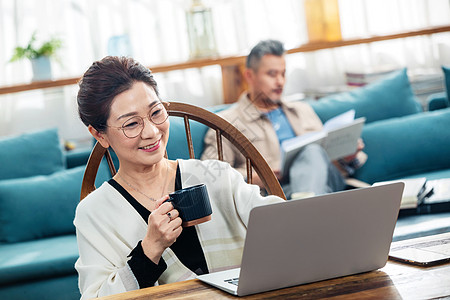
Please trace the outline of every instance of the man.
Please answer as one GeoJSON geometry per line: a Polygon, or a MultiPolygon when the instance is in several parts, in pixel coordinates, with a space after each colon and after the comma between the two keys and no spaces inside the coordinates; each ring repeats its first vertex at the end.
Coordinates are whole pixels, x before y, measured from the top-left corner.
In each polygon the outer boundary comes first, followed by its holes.
{"type": "MultiPolygon", "coordinates": [[[[286,178],[282,178],[280,172],[280,145],[284,140],[322,129],[322,123],[310,105],[302,101],[290,102],[283,102],[282,96],[285,80],[286,65],[284,48],[281,42],[273,40],[267,40],[259,43],[253,48],[247,58],[244,76],[248,84],[248,91],[242,94],[237,104],[219,114],[240,130],[254,145],[266,160],[280,181],[288,198],[303,195],[316,195],[338,191],[345,189],[344,170],[351,171],[358,163],[357,156],[363,158],[360,151],[363,147],[362,141],[354,156],[339,160],[344,164],[332,163],[323,148],[315,144],[308,145],[298,154],[290,168],[286,178]],[[335,166],[339,166],[340,170],[335,166]]],[[[242,173],[246,175],[246,163],[244,157],[231,144],[224,140],[223,147],[224,160],[228,162],[242,173]]],[[[210,129],[205,138],[205,149],[201,159],[217,158],[215,149],[216,145],[215,133],[210,129]]],[[[262,185],[261,181],[255,173],[254,183],[262,185]]]]}

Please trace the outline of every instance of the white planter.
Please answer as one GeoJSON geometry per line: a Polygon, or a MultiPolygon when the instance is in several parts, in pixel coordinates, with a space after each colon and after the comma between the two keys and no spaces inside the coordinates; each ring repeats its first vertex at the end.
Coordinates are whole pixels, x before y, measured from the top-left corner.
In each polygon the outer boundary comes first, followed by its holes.
{"type": "Polygon", "coordinates": [[[31,60],[33,72],[33,81],[51,80],[52,79],[52,75],[50,58],[46,56],[40,56],[42,57],[35,58],[31,60]]]}

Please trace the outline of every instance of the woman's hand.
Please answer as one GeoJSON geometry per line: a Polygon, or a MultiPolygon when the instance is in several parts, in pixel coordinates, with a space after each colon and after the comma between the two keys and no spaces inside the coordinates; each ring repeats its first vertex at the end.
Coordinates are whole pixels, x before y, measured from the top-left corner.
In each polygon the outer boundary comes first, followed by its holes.
{"type": "Polygon", "coordinates": [[[151,213],[148,220],[148,226],[147,233],[142,242],[143,250],[147,257],[156,264],[158,264],[164,250],[173,244],[181,233],[182,229],[181,225],[182,221],[177,210],[174,209],[172,203],[168,202],[164,202],[170,197],[166,196],[156,201],[156,208],[151,213]]]}

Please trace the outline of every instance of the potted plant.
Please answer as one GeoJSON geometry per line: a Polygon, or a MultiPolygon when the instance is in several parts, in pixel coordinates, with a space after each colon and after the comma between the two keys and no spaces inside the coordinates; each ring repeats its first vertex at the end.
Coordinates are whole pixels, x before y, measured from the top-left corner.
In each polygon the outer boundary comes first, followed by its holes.
{"type": "Polygon", "coordinates": [[[47,80],[51,79],[51,67],[50,58],[56,54],[57,50],[62,47],[62,43],[61,39],[53,37],[39,46],[35,46],[36,40],[36,32],[34,32],[26,47],[21,47],[19,46],[14,49],[14,54],[10,60],[11,62],[20,60],[26,58],[30,60],[32,64],[33,74],[33,80],[47,80]]]}

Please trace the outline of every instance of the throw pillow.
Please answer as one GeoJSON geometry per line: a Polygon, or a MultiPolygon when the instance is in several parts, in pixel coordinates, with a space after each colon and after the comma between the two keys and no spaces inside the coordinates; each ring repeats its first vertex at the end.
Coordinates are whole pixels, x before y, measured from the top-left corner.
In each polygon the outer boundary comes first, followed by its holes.
{"type": "Polygon", "coordinates": [[[0,180],[7,179],[27,177],[38,175],[47,175],[63,169],[65,162],[58,135],[57,128],[25,133],[17,136],[5,137],[0,140],[0,180]]]}
{"type": "Polygon", "coordinates": [[[363,181],[370,183],[393,179],[403,178],[407,176],[440,170],[446,169],[450,168],[450,156],[447,151],[450,147],[450,108],[446,108],[431,112],[425,112],[418,114],[376,122],[366,125],[363,130],[362,137],[366,146],[364,151],[368,156],[366,163],[359,169],[355,172],[354,177],[363,181]]]}
{"type": "Polygon", "coordinates": [[[443,74],[444,72],[445,82],[445,87],[447,95],[447,101],[450,101],[450,66],[442,66],[443,74]]]}
{"type": "Polygon", "coordinates": [[[354,108],[356,113],[355,117],[366,117],[366,124],[374,121],[414,114],[422,111],[421,105],[415,98],[409,82],[406,69],[401,70],[393,72],[380,80],[349,92],[332,95],[310,102],[313,108],[323,122],[339,114],[354,108]]]}
{"type": "Polygon", "coordinates": [[[73,221],[75,213],[75,209],[79,201],[82,179],[85,166],[80,166],[75,168],[61,171],[55,173],[47,176],[37,176],[33,177],[3,180],[0,181],[0,242],[6,242],[10,243],[36,239],[51,236],[73,233],[75,232],[73,221]]]}

